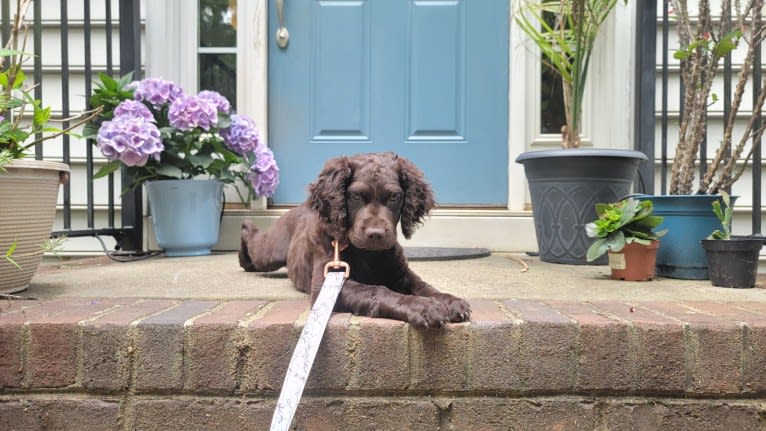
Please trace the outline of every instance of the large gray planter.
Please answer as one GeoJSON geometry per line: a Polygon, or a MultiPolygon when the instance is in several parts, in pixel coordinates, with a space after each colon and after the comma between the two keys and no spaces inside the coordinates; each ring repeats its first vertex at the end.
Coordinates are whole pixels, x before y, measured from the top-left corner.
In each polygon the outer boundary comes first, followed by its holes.
{"type": "MultiPolygon", "coordinates": [[[[609,149],[560,149],[525,152],[518,156],[515,162],[523,164],[529,185],[540,260],[547,262],[570,264],[586,264],[586,252],[593,240],[586,235],[584,225],[596,219],[595,204],[599,202],[614,202],[630,194],[640,163],[648,159],[643,153],[637,151],[609,149]]],[[[604,256],[591,264],[606,264],[608,259],[604,256]]]]}

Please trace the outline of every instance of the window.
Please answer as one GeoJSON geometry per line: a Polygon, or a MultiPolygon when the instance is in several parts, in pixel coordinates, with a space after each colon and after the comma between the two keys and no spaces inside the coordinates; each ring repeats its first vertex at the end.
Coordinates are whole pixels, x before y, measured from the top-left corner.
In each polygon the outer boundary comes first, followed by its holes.
{"type": "Polygon", "coordinates": [[[198,59],[198,90],[214,90],[219,92],[223,95],[232,103],[232,107],[236,107],[236,87],[237,47],[236,43],[237,21],[237,0],[199,0],[198,8],[199,14],[198,19],[199,37],[197,53],[198,59]]]}
{"type": "MultiPolygon", "coordinates": [[[[560,134],[562,126],[566,125],[563,96],[563,89],[561,78],[547,66],[544,59],[541,66],[540,97],[540,133],[545,134],[560,134]]],[[[546,20],[550,26],[555,26],[555,15],[549,12],[545,12],[546,20]]]]}

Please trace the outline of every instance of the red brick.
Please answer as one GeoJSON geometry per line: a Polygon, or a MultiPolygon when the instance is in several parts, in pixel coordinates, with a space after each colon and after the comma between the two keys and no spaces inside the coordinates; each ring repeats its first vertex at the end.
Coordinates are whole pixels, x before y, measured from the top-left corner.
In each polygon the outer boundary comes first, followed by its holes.
{"type": "Polygon", "coordinates": [[[470,343],[470,323],[453,324],[446,325],[443,329],[433,329],[419,330],[409,327],[410,342],[411,384],[410,388],[415,390],[452,391],[466,390],[468,386],[468,378],[469,358],[466,351],[470,343]]]}
{"type": "Polygon", "coordinates": [[[485,431],[535,430],[590,430],[597,429],[596,413],[592,402],[586,400],[547,398],[536,398],[463,398],[453,401],[449,417],[449,429],[460,430],[485,431]]]}
{"type": "Polygon", "coordinates": [[[279,392],[293,351],[298,339],[302,327],[295,325],[298,318],[309,310],[309,300],[289,300],[272,303],[263,315],[252,321],[248,329],[245,347],[250,349],[245,366],[242,381],[242,391],[248,391],[262,390],[279,392]]]}
{"type": "Polygon", "coordinates": [[[352,349],[352,341],[349,337],[349,322],[351,315],[347,313],[333,313],[326,328],[306,383],[306,391],[314,389],[323,390],[344,390],[348,384],[350,377],[350,370],[352,366],[352,357],[349,353],[352,349]]]}
{"type": "Polygon", "coordinates": [[[470,390],[487,391],[499,391],[520,390],[524,388],[519,372],[520,324],[512,319],[498,302],[486,300],[472,300],[470,305],[472,309],[470,343],[464,354],[468,355],[470,361],[468,386],[470,390]]]}
{"type": "Polygon", "coordinates": [[[299,430],[314,431],[359,430],[385,430],[408,431],[439,430],[439,413],[435,404],[423,398],[410,399],[388,397],[384,398],[313,398],[309,397],[302,400],[298,407],[293,423],[294,427],[299,430]]]}
{"type": "Polygon", "coordinates": [[[766,315],[766,302],[759,302],[751,301],[749,302],[734,302],[729,304],[732,306],[755,313],[762,315],[766,315]]]}
{"type": "Polygon", "coordinates": [[[76,299],[55,300],[36,308],[30,310],[27,325],[28,343],[26,357],[25,385],[37,388],[68,387],[76,382],[78,366],[78,354],[80,339],[80,331],[79,322],[89,319],[110,308],[131,300],[117,299],[76,299]],[[48,312],[34,315],[33,311],[48,307],[48,312]]]}
{"type": "Polygon", "coordinates": [[[103,399],[80,399],[44,398],[31,396],[8,400],[0,400],[0,430],[43,430],[72,431],[107,431],[119,429],[118,416],[119,406],[117,400],[103,399]]]}
{"type": "Polygon", "coordinates": [[[629,331],[626,324],[598,313],[593,307],[587,304],[571,302],[547,301],[546,303],[562,314],[577,321],[579,331],[578,338],[579,353],[578,358],[579,370],[577,388],[589,391],[594,390],[627,390],[632,388],[636,372],[635,363],[631,363],[629,339],[629,331]]]}
{"type": "Polygon", "coordinates": [[[180,390],[183,384],[183,373],[185,333],[184,325],[186,321],[214,307],[217,303],[208,301],[186,301],[157,315],[146,318],[136,325],[135,330],[133,355],[135,359],[134,376],[134,387],[137,391],[180,390]]]}
{"type": "Polygon", "coordinates": [[[629,330],[629,362],[634,369],[632,388],[640,392],[659,393],[684,393],[686,386],[686,357],[683,325],[677,320],[668,318],[635,304],[628,304],[612,301],[593,303],[594,307],[601,312],[611,315],[632,324],[629,330]]]}
{"type": "Polygon", "coordinates": [[[688,304],[695,309],[707,314],[739,323],[743,331],[742,364],[742,375],[741,388],[743,392],[756,392],[761,393],[766,391],[766,345],[766,315],[759,313],[756,306],[745,307],[733,304],[708,302],[688,304]]]}
{"type": "Polygon", "coordinates": [[[743,333],[742,328],[731,318],[712,315],[695,310],[692,304],[668,303],[655,302],[646,304],[648,308],[685,322],[687,388],[687,392],[696,394],[723,393],[740,393],[742,377],[741,371],[742,359],[743,333]]]}
{"type": "Polygon", "coordinates": [[[231,399],[211,398],[199,399],[189,398],[183,399],[165,398],[155,399],[150,397],[140,399],[134,402],[131,409],[133,413],[132,417],[126,418],[126,429],[145,430],[181,430],[187,431],[204,430],[235,430],[239,429],[260,430],[265,430],[269,428],[271,416],[270,411],[273,407],[269,406],[264,408],[265,403],[261,401],[253,401],[241,399],[231,399]],[[249,414],[250,406],[261,414],[249,414]]]}
{"type": "Polygon", "coordinates": [[[16,312],[38,306],[44,302],[39,300],[12,300],[8,299],[4,300],[0,299],[0,316],[16,312]]]}
{"type": "Polygon", "coordinates": [[[574,321],[560,314],[550,307],[538,302],[525,300],[511,300],[502,302],[508,311],[524,320],[520,327],[519,375],[524,389],[531,391],[570,391],[576,387],[577,377],[577,327],[574,321]]]}
{"type": "Polygon", "coordinates": [[[750,323],[743,329],[745,342],[743,350],[742,373],[742,392],[762,393],[766,393],[766,351],[766,324],[759,322],[757,323],[750,323]]]}
{"type": "Polygon", "coordinates": [[[186,355],[186,380],[185,387],[194,391],[207,393],[214,392],[232,392],[239,388],[239,378],[238,374],[244,360],[240,354],[243,343],[244,329],[239,328],[239,322],[251,316],[267,303],[263,301],[232,301],[223,303],[209,313],[196,318],[193,323],[188,329],[188,343],[186,355]]]}
{"type": "Polygon", "coordinates": [[[709,400],[665,400],[627,401],[617,400],[608,402],[604,412],[605,418],[605,428],[613,431],[630,430],[684,430],[735,431],[762,430],[760,416],[763,412],[763,407],[744,402],[709,400]]]}
{"type": "Polygon", "coordinates": [[[352,367],[348,390],[405,390],[409,385],[409,378],[410,374],[408,334],[409,327],[405,322],[396,320],[364,317],[353,317],[349,331],[352,347],[352,367]]]}
{"type": "Polygon", "coordinates": [[[170,300],[138,300],[136,302],[115,308],[95,319],[84,322],[81,326],[82,330],[82,342],[80,375],[78,380],[84,388],[111,391],[119,391],[127,388],[130,371],[130,324],[145,316],[153,314],[169,308],[178,302],[170,300]]]}
{"type": "MultiPolygon", "coordinates": [[[[438,410],[431,401],[416,399],[376,398],[369,399],[322,397],[304,397],[298,406],[291,429],[312,431],[363,430],[381,430],[414,431],[439,429],[438,410]]],[[[233,430],[237,429],[260,430],[269,429],[275,405],[274,399],[229,399],[217,398],[195,399],[145,399],[137,400],[133,405],[134,417],[127,425],[129,429],[144,429],[173,430],[182,425],[184,430],[233,430]]]]}
{"type": "Polygon", "coordinates": [[[11,388],[20,387],[23,375],[22,356],[22,339],[23,325],[19,324],[0,324],[0,388],[11,388]]]}

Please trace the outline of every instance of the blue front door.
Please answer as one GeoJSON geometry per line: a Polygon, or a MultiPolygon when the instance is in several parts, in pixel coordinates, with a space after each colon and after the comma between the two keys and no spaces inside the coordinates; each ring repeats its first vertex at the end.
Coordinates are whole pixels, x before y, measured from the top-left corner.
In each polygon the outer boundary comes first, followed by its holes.
{"type": "Polygon", "coordinates": [[[421,168],[432,185],[440,205],[505,205],[507,201],[508,161],[508,68],[509,0],[286,0],[284,4],[284,20],[290,36],[287,47],[280,49],[275,39],[278,23],[276,8],[271,2],[269,25],[269,143],[281,168],[281,183],[273,199],[276,204],[300,203],[306,198],[306,186],[315,179],[325,160],[339,155],[379,151],[394,151],[410,159],[421,168]]]}

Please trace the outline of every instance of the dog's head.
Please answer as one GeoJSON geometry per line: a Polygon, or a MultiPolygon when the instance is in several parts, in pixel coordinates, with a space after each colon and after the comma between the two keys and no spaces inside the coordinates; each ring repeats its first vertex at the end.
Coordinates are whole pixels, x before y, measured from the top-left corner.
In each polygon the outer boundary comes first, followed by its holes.
{"type": "Polygon", "coordinates": [[[372,153],[332,159],[326,163],[316,182],[309,186],[309,205],[318,215],[325,230],[333,237],[352,244],[357,248],[371,250],[384,250],[393,247],[397,240],[396,224],[400,221],[403,234],[408,239],[422,223],[423,219],[435,205],[433,193],[422,172],[410,161],[393,153],[372,153]]]}

